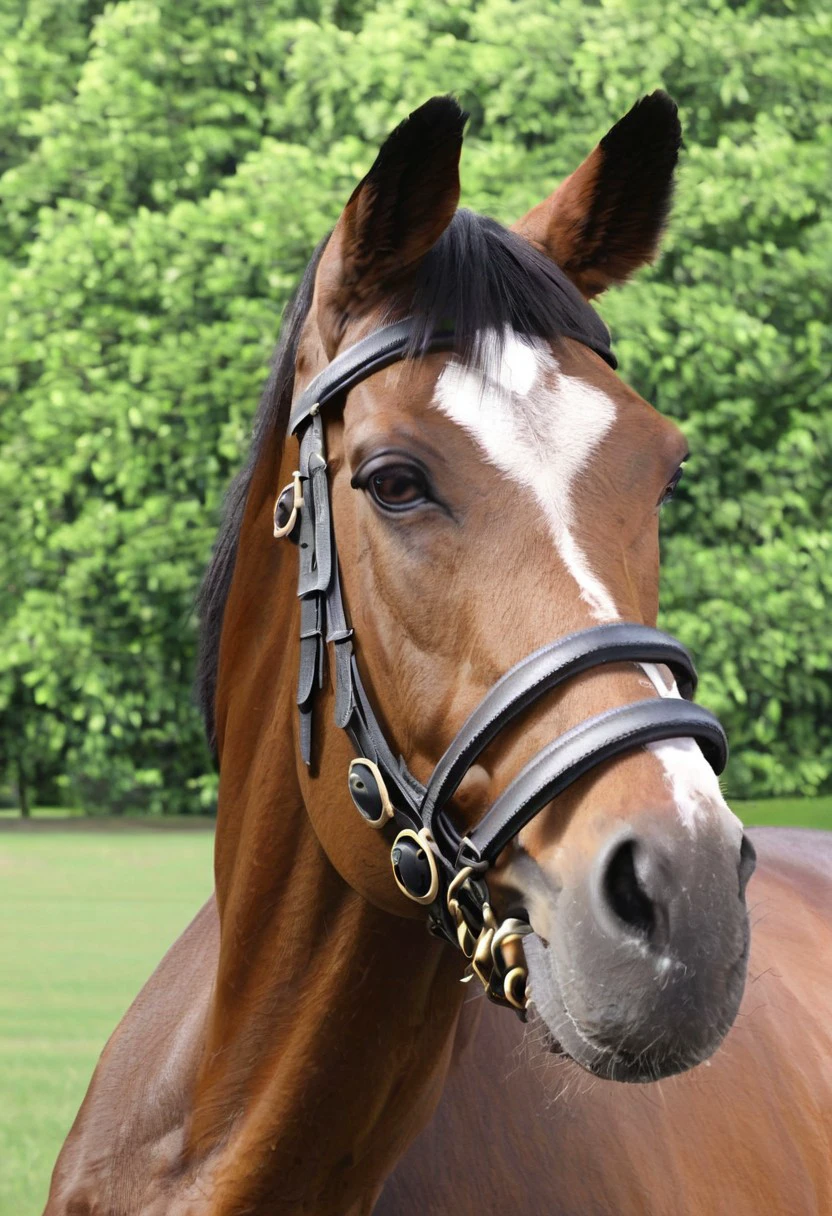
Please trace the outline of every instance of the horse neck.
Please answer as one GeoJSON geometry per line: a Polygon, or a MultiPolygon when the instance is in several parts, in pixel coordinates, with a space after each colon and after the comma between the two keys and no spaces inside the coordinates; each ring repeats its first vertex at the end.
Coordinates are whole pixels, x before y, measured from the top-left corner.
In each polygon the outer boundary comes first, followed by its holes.
{"type": "MultiPolygon", "coordinates": [[[[188,1156],[199,1173],[210,1172],[216,1212],[281,1208],[343,1214],[373,1195],[403,1149],[429,1117],[442,1089],[461,1000],[456,961],[427,935],[422,921],[409,921],[378,910],[346,884],[326,856],[311,825],[298,774],[293,728],[298,626],[293,548],[272,538],[270,522],[278,454],[277,444],[262,457],[251,486],[223,628],[217,702],[221,772],[215,862],[217,900],[221,927],[217,978],[188,1139],[188,1156]]],[[[344,781],[350,746],[338,731],[338,780],[326,780],[333,758],[324,754],[314,786],[327,801],[329,815],[355,816],[344,781]]],[[[291,479],[291,465],[284,459],[278,486],[291,479]]]]}

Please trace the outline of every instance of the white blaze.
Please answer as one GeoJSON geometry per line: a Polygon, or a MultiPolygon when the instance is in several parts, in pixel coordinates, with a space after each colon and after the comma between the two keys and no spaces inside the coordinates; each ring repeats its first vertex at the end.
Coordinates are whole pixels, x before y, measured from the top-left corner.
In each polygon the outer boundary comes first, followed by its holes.
{"type": "MultiPolygon", "coordinates": [[[[558,552],[596,622],[620,620],[613,597],[593,570],[575,535],[574,491],[589,469],[594,453],[615,422],[616,406],[605,393],[563,372],[546,345],[508,332],[498,358],[496,338],[485,344],[481,368],[467,367],[452,359],[439,377],[433,403],[474,438],[492,465],[533,494],[542,508],[558,552]]],[[[732,828],[742,826],[725,803],[717,778],[694,739],[686,738],[647,745],[661,766],[683,823],[691,833],[709,810],[730,818],[732,828]]],[[[660,696],[680,696],[674,681],[668,686],[655,664],[641,665],[660,696]]]]}
{"type": "Polygon", "coordinates": [[[575,536],[574,490],[581,476],[586,473],[596,449],[615,421],[615,405],[605,393],[561,372],[554,356],[540,343],[506,333],[500,360],[485,358],[483,369],[471,368],[453,360],[445,367],[436,386],[435,402],[439,409],[474,437],[493,465],[534,494],[543,510],[561,560],[578,585],[580,595],[598,623],[620,619],[612,595],[596,575],[575,536]]]}
{"type": "MultiPolygon", "coordinates": [[[[741,823],[726,804],[716,775],[696,742],[690,738],[680,738],[646,745],[660,762],[683,824],[692,833],[708,811],[715,811],[730,818],[733,826],[742,827],[741,823]]],[[[660,696],[681,698],[674,679],[668,684],[656,665],[644,662],[641,667],[660,696]]]]}

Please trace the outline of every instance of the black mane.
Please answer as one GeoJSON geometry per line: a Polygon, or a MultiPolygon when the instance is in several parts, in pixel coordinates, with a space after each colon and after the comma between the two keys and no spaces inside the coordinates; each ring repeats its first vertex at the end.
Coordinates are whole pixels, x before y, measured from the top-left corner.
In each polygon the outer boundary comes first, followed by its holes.
{"type": "MultiPolygon", "coordinates": [[[[613,363],[606,327],[557,265],[525,240],[488,218],[461,209],[421,264],[407,291],[391,301],[389,319],[408,315],[417,318],[411,352],[416,356],[436,329],[453,327],[457,356],[473,364],[479,359],[483,339],[486,334],[500,338],[507,330],[552,341],[560,337],[575,337],[613,363]]],[[[294,372],[299,338],[311,305],[317,267],[327,239],[317,247],[293,298],[287,305],[269,379],[257,412],[248,460],[229,488],[222,525],[196,602],[201,623],[196,692],[209,740],[214,744],[214,705],[223,614],[234,571],[238,541],[250,482],[266,437],[276,430],[285,434],[294,390],[294,372]]]]}
{"type": "Polygon", "coordinates": [[[238,544],[250,483],[267,436],[277,430],[286,431],[294,389],[294,373],[300,336],[311,305],[317,267],[328,237],[316,248],[299,284],[284,310],[278,343],[272,361],[272,368],[255,417],[250,448],[246,462],[231,483],[225,501],[222,521],[207,570],[198,593],[196,605],[200,624],[195,693],[211,748],[215,747],[215,697],[218,672],[220,639],[225,607],[234,571],[238,544]]]}

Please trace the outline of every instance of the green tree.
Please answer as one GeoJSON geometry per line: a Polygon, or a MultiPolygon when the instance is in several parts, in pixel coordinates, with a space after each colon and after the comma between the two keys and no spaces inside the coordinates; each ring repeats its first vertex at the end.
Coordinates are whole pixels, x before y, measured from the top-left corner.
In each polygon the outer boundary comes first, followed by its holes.
{"type": "Polygon", "coordinates": [[[125,0],[107,5],[49,0],[23,6],[0,0],[2,114],[0,284],[0,760],[8,780],[108,808],[193,809],[210,802],[214,782],[190,693],[194,643],[193,594],[210,549],[224,487],[244,457],[254,407],[290,287],[386,133],[405,112],[438,91],[455,91],[472,114],[463,173],[464,203],[510,221],[542,197],[638,95],[663,84],[680,102],[687,143],[666,254],[655,269],[603,302],[626,378],[661,409],[683,421],[694,453],[684,488],[665,518],[664,623],[693,646],[703,674],[702,695],[729,726],[735,754],[728,776],[734,793],[810,791],[832,787],[831,651],[823,614],[832,584],[829,531],[830,412],[828,303],[832,281],[829,14],[816,5],[685,1],[670,11],[640,0],[480,0],[475,1],[125,0]]]}

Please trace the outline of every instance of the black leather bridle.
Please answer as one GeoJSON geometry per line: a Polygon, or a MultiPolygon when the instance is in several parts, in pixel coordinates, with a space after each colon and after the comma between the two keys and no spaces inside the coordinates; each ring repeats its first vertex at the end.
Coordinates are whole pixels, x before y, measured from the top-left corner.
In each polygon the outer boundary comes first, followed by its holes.
{"type": "MultiPolygon", "coordinates": [[[[367,823],[390,834],[393,871],[398,886],[409,898],[426,907],[430,930],[462,949],[491,998],[522,1011],[525,1007],[525,966],[507,961],[506,946],[531,931],[528,923],[517,917],[499,923],[493,914],[483,876],[503,849],[541,809],[583,775],[604,761],[651,742],[680,737],[695,738],[714,770],[720,774],[727,760],[727,741],[720,723],[710,712],[692,703],[697,677],[689,652],[668,634],[640,624],[614,623],[586,629],[552,642],[522,659],[495,684],[465,722],[424,786],[411,774],[403,758],[395,756],[380,726],[361,679],[343,603],[330,507],[322,411],[360,381],[409,355],[416,323],[406,319],[380,329],[340,354],[310,384],[292,406],[289,428],[300,442],[299,469],[275,502],[275,536],[293,539],[299,548],[300,656],[297,699],[300,715],[300,747],[306,765],[311,761],[313,703],[325,676],[326,644],[334,646],[335,721],[349,736],[359,757],[350,764],[348,780],[352,799],[367,823]],[[450,801],[469,769],[498,733],[549,691],[592,667],[624,661],[667,664],[675,678],[682,697],[656,697],[602,712],[577,725],[545,746],[520,772],[467,835],[462,835],[450,815],[450,801]]],[[[422,353],[454,349],[453,333],[438,331],[419,348],[422,353]]],[[[573,334],[614,366],[611,352],[586,335],[573,334]]]]}

